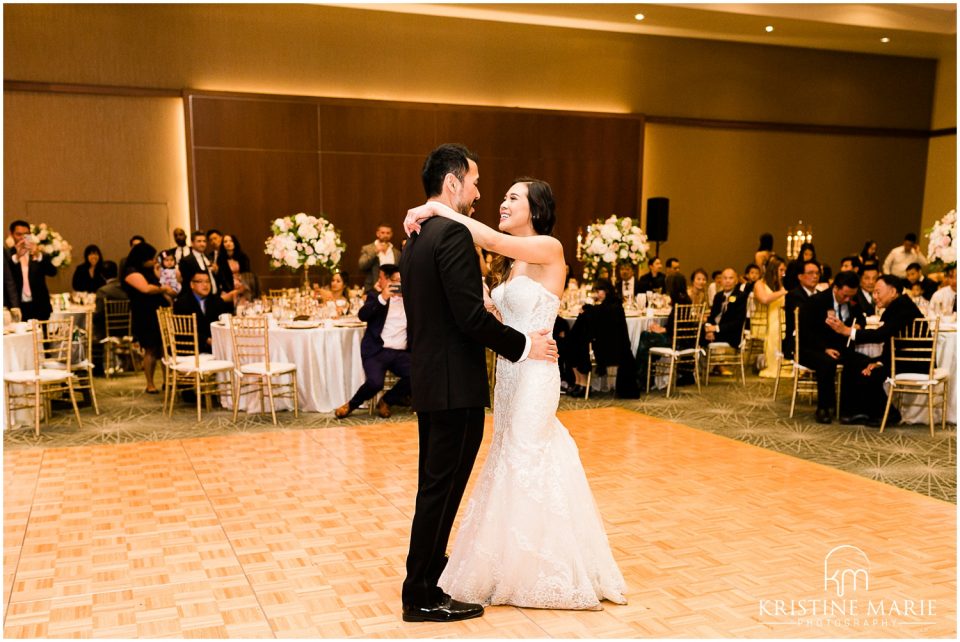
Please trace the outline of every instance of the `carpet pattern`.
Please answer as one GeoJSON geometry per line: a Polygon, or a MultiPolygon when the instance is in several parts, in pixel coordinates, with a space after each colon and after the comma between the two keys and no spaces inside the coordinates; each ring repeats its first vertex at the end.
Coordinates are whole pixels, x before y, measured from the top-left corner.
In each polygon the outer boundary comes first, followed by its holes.
{"type": "MultiPolygon", "coordinates": [[[[695,387],[681,387],[674,397],[666,400],[661,390],[635,400],[614,399],[609,393],[592,395],[590,400],[561,397],[561,411],[615,406],[671,421],[778,452],[808,460],[956,504],[956,426],[951,424],[931,438],[926,425],[888,427],[882,435],[874,427],[815,424],[812,405],[799,400],[794,419],[788,419],[789,396],[782,391],[775,402],[771,397],[773,382],[748,376],[746,387],[735,381],[715,378],[698,394],[695,387]]],[[[69,410],[55,410],[49,425],[42,425],[39,438],[30,427],[19,426],[4,430],[4,448],[9,449],[155,441],[281,430],[313,430],[333,426],[377,424],[388,430],[391,423],[413,420],[408,408],[398,408],[391,419],[380,419],[361,408],[345,420],[337,420],[332,413],[303,413],[295,420],[290,412],[278,413],[279,427],[272,424],[269,415],[241,415],[234,425],[230,412],[218,409],[204,415],[203,421],[197,424],[192,404],[180,403],[171,419],[160,414],[161,396],[143,394],[143,379],[135,375],[96,382],[101,415],[95,415],[90,407],[82,409],[83,428],[78,429],[69,410]]]]}

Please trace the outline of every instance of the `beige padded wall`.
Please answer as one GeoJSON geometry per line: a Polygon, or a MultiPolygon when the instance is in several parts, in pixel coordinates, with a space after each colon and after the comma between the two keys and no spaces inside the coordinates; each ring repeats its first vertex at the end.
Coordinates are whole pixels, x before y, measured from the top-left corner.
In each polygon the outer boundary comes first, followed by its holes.
{"type": "MultiPolygon", "coordinates": [[[[956,187],[957,159],[956,134],[946,136],[942,136],[931,139],[928,153],[924,202],[921,226],[924,232],[948,211],[957,207],[957,191],[956,187]]],[[[956,78],[957,74],[956,55],[941,60],[938,67],[932,128],[956,128],[956,97],[957,91],[956,78]]],[[[927,252],[927,238],[921,240],[922,251],[927,252]]]]}
{"type": "MultiPolygon", "coordinates": [[[[170,230],[175,226],[188,227],[187,186],[182,100],[175,98],[142,98],[63,95],[4,91],[4,230],[12,219],[25,218],[35,223],[47,222],[74,246],[74,264],[81,262],[83,247],[91,242],[100,246],[106,258],[117,260],[128,251],[128,238],[138,232],[159,249],[172,245],[170,230]]],[[[72,267],[51,282],[51,291],[69,290],[72,267]]]]}
{"type": "Polygon", "coordinates": [[[696,266],[711,270],[731,265],[739,272],[752,261],[760,233],[769,232],[775,236],[775,251],[785,253],[787,227],[800,221],[812,225],[819,259],[836,268],[842,255],[859,252],[866,237],[879,241],[881,254],[893,247],[907,230],[916,232],[923,192],[923,173],[911,169],[923,165],[926,152],[925,140],[713,130],[650,124],[646,125],[643,188],[645,195],[670,197],[670,241],[661,246],[661,257],[677,256],[681,261],[682,271],[688,275],[696,266]]]}

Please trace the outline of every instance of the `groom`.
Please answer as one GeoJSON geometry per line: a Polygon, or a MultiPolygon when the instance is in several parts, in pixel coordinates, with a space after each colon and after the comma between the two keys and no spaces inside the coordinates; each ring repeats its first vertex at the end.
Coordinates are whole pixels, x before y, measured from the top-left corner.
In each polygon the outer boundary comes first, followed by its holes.
{"type": "MultiPolygon", "coordinates": [[[[483,436],[484,408],[489,405],[485,346],[513,361],[532,359],[556,361],[556,344],[545,329],[525,335],[498,322],[483,306],[481,271],[471,235],[463,225],[439,216],[425,221],[404,247],[400,266],[408,324],[413,402],[419,425],[419,481],[402,597],[404,621],[458,621],[483,615],[483,606],[455,601],[436,585],[446,563],[445,553],[452,526],[483,436]]],[[[479,198],[477,157],[462,145],[444,144],[432,151],[423,165],[422,180],[428,200],[436,200],[469,217],[473,212],[473,205],[479,198]]]]}

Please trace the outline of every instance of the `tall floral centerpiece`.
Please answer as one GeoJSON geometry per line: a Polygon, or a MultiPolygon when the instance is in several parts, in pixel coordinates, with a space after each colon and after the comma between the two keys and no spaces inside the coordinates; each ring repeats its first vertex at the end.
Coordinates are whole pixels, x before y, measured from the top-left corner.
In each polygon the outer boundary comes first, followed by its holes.
{"type": "Polygon", "coordinates": [[[578,240],[578,255],[584,266],[583,278],[588,281],[594,280],[600,267],[607,266],[612,275],[615,266],[618,262],[627,260],[638,269],[646,265],[649,246],[646,235],[640,227],[634,224],[634,220],[629,217],[619,217],[612,215],[605,220],[597,220],[587,227],[587,234],[578,240]]]}
{"type": "Polygon", "coordinates": [[[955,238],[957,219],[957,213],[955,209],[950,211],[936,223],[932,227],[926,236],[929,240],[927,256],[931,263],[939,266],[943,269],[950,267],[956,267],[957,257],[955,238]]]}
{"type": "MultiPolygon", "coordinates": [[[[67,267],[71,264],[72,256],[72,246],[57,232],[44,223],[31,226],[30,233],[35,240],[37,248],[42,253],[51,257],[52,264],[58,268],[67,267]]],[[[5,242],[8,247],[14,247],[13,237],[8,237],[5,242]]]]}
{"type": "Polygon", "coordinates": [[[270,258],[270,265],[272,269],[287,268],[294,270],[303,267],[304,288],[309,287],[309,268],[316,266],[322,267],[332,272],[337,268],[346,248],[339,231],[326,219],[301,213],[276,219],[272,222],[271,229],[273,233],[265,242],[265,252],[270,258]]]}

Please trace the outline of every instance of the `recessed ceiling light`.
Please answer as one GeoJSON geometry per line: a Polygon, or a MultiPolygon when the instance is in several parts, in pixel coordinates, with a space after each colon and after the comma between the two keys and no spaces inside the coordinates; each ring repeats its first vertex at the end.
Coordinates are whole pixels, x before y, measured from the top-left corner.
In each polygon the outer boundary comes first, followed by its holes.
{"type": "Polygon", "coordinates": [[[886,43],[890,42],[890,38],[886,37],[883,37],[880,39],[882,43],[886,43]]]}
{"type": "Polygon", "coordinates": [[[768,33],[772,32],[774,31],[774,27],[772,25],[768,25],[765,27],[765,31],[768,33]]]}
{"type": "Polygon", "coordinates": [[[645,19],[645,15],[641,13],[637,13],[634,17],[637,21],[641,21],[645,19]]]}

